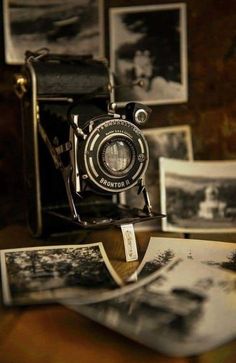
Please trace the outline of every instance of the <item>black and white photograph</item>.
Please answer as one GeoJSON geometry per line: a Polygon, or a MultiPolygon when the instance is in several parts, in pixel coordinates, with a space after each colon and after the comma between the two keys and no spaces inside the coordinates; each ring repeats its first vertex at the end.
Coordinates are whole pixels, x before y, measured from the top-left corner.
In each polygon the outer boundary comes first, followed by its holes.
{"type": "Polygon", "coordinates": [[[93,243],[95,244],[41,247],[1,250],[1,266],[2,278],[3,300],[6,305],[24,305],[51,302],[57,302],[71,298],[76,299],[77,303],[85,303],[99,299],[103,293],[122,285],[122,281],[116,273],[109,261],[105,251],[101,243],[93,243]]]}
{"type": "Polygon", "coordinates": [[[185,232],[196,233],[200,232],[207,233],[219,233],[236,232],[236,161],[230,161],[226,160],[218,161],[188,161],[160,158],[160,179],[161,201],[161,212],[167,216],[162,219],[162,230],[167,231],[185,232]]]}
{"type": "Polygon", "coordinates": [[[199,262],[179,259],[175,259],[161,270],[130,286],[130,292],[125,288],[120,288],[120,295],[108,300],[94,304],[78,306],[75,302],[66,306],[132,339],[170,356],[189,356],[201,353],[214,348],[234,338],[236,334],[236,293],[235,288],[236,276],[233,272],[203,265],[199,262]]]}
{"type": "MultiPolygon", "coordinates": [[[[149,164],[145,176],[145,182],[149,195],[153,211],[158,213],[160,210],[160,196],[159,173],[159,158],[161,157],[174,158],[186,160],[193,160],[193,152],[191,130],[189,125],[182,125],[180,126],[173,126],[157,128],[145,129],[142,130],[149,147],[149,164]]],[[[144,206],[142,195],[137,195],[137,189],[135,187],[121,194],[121,202],[135,208],[140,208],[144,206]]],[[[144,229],[147,225],[155,227],[155,221],[148,224],[146,223],[140,228],[144,229]]]]}
{"type": "Polygon", "coordinates": [[[167,264],[175,258],[180,258],[184,260],[196,261],[206,265],[222,268],[236,272],[236,243],[213,241],[209,241],[193,239],[173,238],[151,237],[145,254],[135,274],[139,279],[149,275],[153,272],[158,270],[167,264]]]}
{"type": "Polygon", "coordinates": [[[26,50],[35,51],[42,48],[48,48],[51,53],[69,55],[86,55],[91,54],[95,56],[103,56],[103,26],[102,22],[103,16],[103,0],[49,0],[3,0],[4,14],[5,59],[7,64],[23,64],[26,50]]]}
{"type": "Polygon", "coordinates": [[[186,22],[186,4],[182,3],[176,3],[172,4],[166,4],[109,8],[109,32],[110,62],[111,68],[114,73],[117,87],[115,89],[115,102],[121,105],[129,101],[139,101],[145,104],[155,105],[156,104],[165,104],[186,102],[188,98],[187,79],[187,45],[186,22]]]}

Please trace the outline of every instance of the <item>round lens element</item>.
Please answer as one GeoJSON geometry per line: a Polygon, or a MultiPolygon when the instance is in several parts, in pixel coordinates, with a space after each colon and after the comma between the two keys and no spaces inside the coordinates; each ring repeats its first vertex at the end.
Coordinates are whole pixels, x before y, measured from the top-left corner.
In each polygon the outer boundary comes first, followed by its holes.
{"type": "Polygon", "coordinates": [[[107,143],[104,148],[103,155],[103,160],[105,164],[106,167],[110,170],[117,173],[121,173],[123,172],[128,168],[130,164],[132,159],[132,155],[130,147],[127,143],[122,140],[114,140],[107,143]]]}

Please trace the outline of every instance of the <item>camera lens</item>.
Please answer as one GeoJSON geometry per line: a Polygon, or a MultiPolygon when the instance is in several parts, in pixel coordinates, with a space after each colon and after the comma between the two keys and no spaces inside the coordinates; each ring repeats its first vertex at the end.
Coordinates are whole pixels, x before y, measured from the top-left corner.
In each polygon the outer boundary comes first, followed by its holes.
{"type": "Polygon", "coordinates": [[[142,176],[146,170],[149,158],[147,143],[140,130],[132,123],[126,120],[118,118],[104,120],[99,118],[97,124],[92,130],[84,141],[79,145],[77,150],[78,160],[78,167],[80,167],[82,173],[88,176],[87,185],[96,187],[100,190],[108,192],[120,192],[128,189],[137,184],[137,182],[142,176]]]}
{"type": "Polygon", "coordinates": [[[106,167],[110,170],[114,172],[124,172],[129,166],[131,162],[132,158],[131,150],[128,144],[121,140],[115,140],[106,144],[104,148],[103,155],[103,160],[105,164],[106,167]]]}

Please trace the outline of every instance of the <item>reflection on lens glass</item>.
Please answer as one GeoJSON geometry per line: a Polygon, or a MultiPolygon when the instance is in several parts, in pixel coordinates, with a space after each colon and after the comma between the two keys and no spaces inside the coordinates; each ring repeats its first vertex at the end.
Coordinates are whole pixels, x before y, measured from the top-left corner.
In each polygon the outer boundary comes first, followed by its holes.
{"type": "Polygon", "coordinates": [[[108,144],[105,149],[104,156],[104,160],[106,164],[109,168],[110,169],[115,172],[121,172],[123,171],[130,165],[132,156],[130,148],[126,143],[122,141],[117,140],[108,144]]]}

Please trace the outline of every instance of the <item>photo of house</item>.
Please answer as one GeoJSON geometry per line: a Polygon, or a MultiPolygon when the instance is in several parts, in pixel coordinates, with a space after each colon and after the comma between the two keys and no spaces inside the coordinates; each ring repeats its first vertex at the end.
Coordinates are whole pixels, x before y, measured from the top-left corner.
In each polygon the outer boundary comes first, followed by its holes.
{"type": "Polygon", "coordinates": [[[162,219],[162,224],[163,230],[185,232],[228,232],[232,232],[236,231],[235,221],[236,217],[236,165],[235,161],[182,161],[178,160],[161,158],[160,163],[161,203],[161,209],[162,213],[166,213],[167,217],[162,219]]]}

